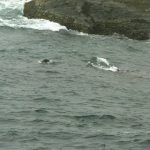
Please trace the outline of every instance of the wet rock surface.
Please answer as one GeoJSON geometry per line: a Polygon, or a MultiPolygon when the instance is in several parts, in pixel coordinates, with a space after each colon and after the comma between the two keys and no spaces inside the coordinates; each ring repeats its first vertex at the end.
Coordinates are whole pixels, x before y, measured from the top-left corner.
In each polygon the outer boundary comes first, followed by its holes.
{"type": "Polygon", "coordinates": [[[106,0],[108,1],[100,0],[92,0],[94,1],[86,0],[32,0],[32,1],[25,3],[24,12],[24,16],[31,18],[39,18],[46,19],[60,23],[61,25],[65,25],[68,29],[78,30],[87,33],[94,34],[111,35],[115,33],[121,34],[126,36],[132,39],[141,40],[145,40],[149,39],[150,27],[149,29],[150,23],[150,0],[123,0],[106,0]]]}

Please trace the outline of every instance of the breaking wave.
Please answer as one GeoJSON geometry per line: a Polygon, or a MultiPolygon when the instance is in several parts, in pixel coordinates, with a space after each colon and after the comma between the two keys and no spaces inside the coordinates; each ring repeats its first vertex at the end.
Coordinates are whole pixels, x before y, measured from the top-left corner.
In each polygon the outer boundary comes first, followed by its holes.
{"type": "Polygon", "coordinates": [[[64,26],[61,26],[60,24],[46,20],[42,19],[29,19],[23,16],[23,11],[24,3],[31,0],[1,0],[0,3],[0,26],[6,26],[14,28],[29,28],[41,30],[47,30],[58,31],[63,29],[65,30],[68,29],[64,26]]]}

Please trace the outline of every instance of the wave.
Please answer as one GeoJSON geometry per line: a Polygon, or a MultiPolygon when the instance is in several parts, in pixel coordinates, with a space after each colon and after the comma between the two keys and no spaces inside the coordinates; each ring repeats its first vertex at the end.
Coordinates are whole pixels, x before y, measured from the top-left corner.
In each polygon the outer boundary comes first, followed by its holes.
{"type": "Polygon", "coordinates": [[[63,30],[67,30],[67,28],[66,27],[61,25],[57,23],[42,19],[29,19],[23,16],[23,11],[24,3],[31,0],[1,0],[0,3],[0,26],[6,26],[14,28],[28,28],[40,30],[49,30],[56,31],[63,30]]]}
{"type": "Polygon", "coordinates": [[[64,30],[68,29],[64,26],[61,26],[60,24],[53,22],[51,22],[47,20],[41,19],[27,19],[26,17],[20,16],[18,18],[12,19],[4,19],[0,18],[0,26],[6,26],[14,28],[28,28],[42,30],[47,30],[58,31],[63,29],[64,30]]]}
{"type": "Polygon", "coordinates": [[[140,143],[144,145],[150,146],[150,139],[147,139],[143,141],[140,143]]]}
{"type": "Polygon", "coordinates": [[[105,114],[101,116],[97,115],[86,115],[78,116],[74,116],[75,119],[84,120],[91,120],[89,121],[96,120],[112,120],[116,119],[116,117],[112,115],[107,115],[105,114]]]}
{"type": "Polygon", "coordinates": [[[89,66],[99,69],[107,71],[109,71],[115,72],[119,71],[119,68],[115,67],[117,66],[111,65],[110,65],[109,61],[107,59],[100,57],[93,57],[89,60],[91,61],[88,61],[88,66],[89,66]]]}
{"type": "Polygon", "coordinates": [[[48,111],[44,108],[38,108],[40,109],[36,109],[35,112],[40,113],[48,113],[48,111]]]}

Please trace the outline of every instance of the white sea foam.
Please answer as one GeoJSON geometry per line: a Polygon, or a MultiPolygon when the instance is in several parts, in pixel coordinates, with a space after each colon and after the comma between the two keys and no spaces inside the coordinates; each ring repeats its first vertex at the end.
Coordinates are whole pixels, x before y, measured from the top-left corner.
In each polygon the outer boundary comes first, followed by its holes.
{"type": "Polygon", "coordinates": [[[89,60],[88,65],[98,69],[101,69],[102,70],[116,72],[120,70],[115,66],[113,65],[110,65],[109,61],[107,59],[100,57],[92,57],[90,61],[89,60]]]}
{"type": "Polygon", "coordinates": [[[0,3],[0,11],[3,10],[7,9],[5,10],[7,11],[9,9],[14,9],[23,10],[23,6],[25,2],[25,0],[1,0],[0,3]]]}
{"type": "Polygon", "coordinates": [[[119,69],[115,66],[112,66],[106,67],[92,64],[93,67],[104,70],[108,71],[117,72],[118,70],[119,69]]]}
{"type": "Polygon", "coordinates": [[[69,31],[69,33],[82,36],[87,36],[88,34],[76,31],[70,30],[69,30],[64,26],[63,26],[58,23],[47,20],[41,19],[29,19],[23,16],[23,11],[24,3],[27,2],[32,1],[30,0],[0,0],[0,26],[6,26],[14,28],[28,28],[40,30],[48,30],[57,31],[64,30],[69,31]]]}
{"type": "Polygon", "coordinates": [[[107,59],[99,57],[97,57],[97,62],[99,63],[103,63],[107,65],[108,67],[110,65],[107,59]]]}
{"type": "Polygon", "coordinates": [[[68,30],[70,34],[73,34],[81,36],[88,36],[88,33],[85,33],[73,30],[68,30]]]}
{"type": "Polygon", "coordinates": [[[23,9],[25,1],[27,2],[31,0],[1,0],[0,3],[0,26],[7,26],[15,28],[29,28],[41,30],[48,30],[57,31],[62,30],[62,29],[66,30],[68,29],[64,26],[61,26],[60,24],[46,20],[42,19],[29,19],[23,16],[23,9]]]}
{"type": "Polygon", "coordinates": [[[66,27],[65,26],[61,26],[60,24],[53,22],[47,21],[49,20],[39,19],[28,19],[25,17],[19,16],[19,17],[15,19],[15,18],[10,20],[8,19],[4,19],[0,18],[0,26],[7,26],[15,28],[29,28],[41,30],[46,30],[59,31],[60,29],[64,29],[65,31],[66,27]]]}

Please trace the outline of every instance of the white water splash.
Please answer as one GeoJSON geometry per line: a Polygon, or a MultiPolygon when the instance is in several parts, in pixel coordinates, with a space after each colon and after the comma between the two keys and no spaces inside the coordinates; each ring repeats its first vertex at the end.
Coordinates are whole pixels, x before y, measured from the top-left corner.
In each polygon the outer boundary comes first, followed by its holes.
{"type": "Polygon", "coordinates": [[[102,63],[106,64],[108,67],[110,65],[107,59],[103,58],[97,57],[97,61],[99,64],[102,63]]]}
{"type": "Polygon", "coordinates": [[[119,71],[119,68],[115,67],[117,66],[111,65],[110,65],[109,61],[107,59],[100,57],[92,57],[92,59],[88,62],[88,66],[91,66],[98,69],[102,69],[102,70],[115,72],[119,71]]]}
{"type": "Polygon", "coordinates": [[[14,28],[29,28],[41,30],[47,30],[58,31],[64,29],[62,30],[66,30],[68,29],[64,26],[61,26],[60,24],[46,20],[42,19],[29,19],[23,16],[23,11],[24,3],[29,1],[31,0],[1,0],[0,3],[0,26],[6,26],[14,28]]]}
{"type": "Polygon", "coordinates": [[[4,19],[0,18],[0,26],[6,26],[14,28],[29,28],[41,30],[47,30],[58,31],[62,29],[66,30],[66,27],[54,22],[51,22],[47,20],[41,19],[28,19],[25,17],[20,16],[16,19],[10,19],[12,20],[7,19],[4,19]]]}
{"type": "Polygon", "coordinates": [[[88,33],[85,33],[74,30],[69,30],[71,29],[68,30],[70,34],[73,34],[81,36],[88,36],[88,33]]]}

